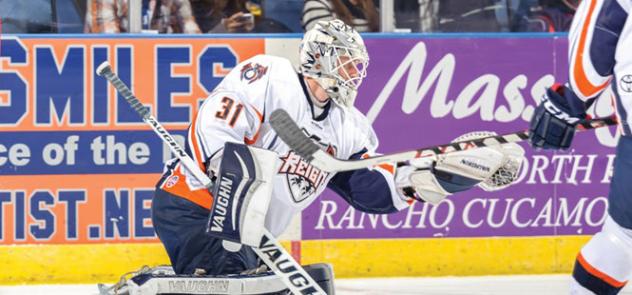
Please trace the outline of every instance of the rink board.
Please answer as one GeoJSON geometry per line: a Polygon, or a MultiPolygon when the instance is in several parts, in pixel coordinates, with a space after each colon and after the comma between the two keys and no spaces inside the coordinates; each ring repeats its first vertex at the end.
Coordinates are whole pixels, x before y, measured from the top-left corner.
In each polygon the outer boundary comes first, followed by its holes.
{"type": "MultiPolygon", "coordinates": [[[[2,36],[0,47],[0,261],[0,283],[94,282],[115,280],[120,274],[147,265],[169,263],[152,229],[150,208],[154,185],[170,152],[94,69],[106,59],[142,101],[179,141],[184,138],[188,124],[202,101],[232,67],[249,57],[263,53],[285,56],[296,63],[298,36],[229,36],[215,39],[208,36],[89,35],[2,36]]],[[[438,206],[416,203],[396,214],[383,216],[358,212],[329,191],[307,208],[282,238],[290,251],[304,263],[326,261],[334,264],[337,276],[422,276],[568,272],[578,249],[604,223],[609,180],[617,134],[614,128],[578,135],[570,152],[526,152],[526,163],[515,186],[493,193],[475,189],[454,196],[438,206]]],[[[366,42],[371,58],[368,78],[362,86],[356,105],[370,119],[381,142],[379,151],[384,153],[445,143],[464,133],[476,130],[492,130],[502,133],[525,129],[536,101],[554,80],[565,81],[567,40],[561,35],[414,35],[373,35],[367,35],[366,42]]],[[[607,96],[597,102],[593,113],[603,117],[613,113],[607,96]]]]}
{"type": "MultiPolygon", "coordinates": [[[[472,238],[428,239],[408,239],[332,240],[317,240],[300,242],[300,260],[303,264],[326,262],[333,263],[336,277],[344,278],[357,277],[418,276],[464,276],[481,275],[570,273],[577,250],[588,240],[588,236],[565,236],[561,237],[472,238]]],[[[38,245],[0,246],[0,260],[3,266],[0,270],[0,284],[89,283],[114,283],[121,275],[144,265],[155,265],[168,264],[169,260],[161,245],[157,243],[129,244],[38,245]]],[[[297,247],[291,247],[290,242],[281,242],[287,250],[296,255],[297,247]]]]}

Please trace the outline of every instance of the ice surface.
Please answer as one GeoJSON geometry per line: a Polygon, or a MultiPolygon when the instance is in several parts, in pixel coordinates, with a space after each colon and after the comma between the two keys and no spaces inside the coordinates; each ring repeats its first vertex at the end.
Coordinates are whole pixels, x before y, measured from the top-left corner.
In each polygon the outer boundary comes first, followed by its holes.
{"type": "MultiPolygon", "coordinates": [[[[464,277],[416,278],[381,278],[359,279],[336,279],[337,295],[379,295],[383,294],[404,295],[410,294],[427,295],[523,295],[532,294],[547,295],[568,294],[568,288],[570,277],[566,275],[522,275],[518,276],[498,276],[464,277]]],[[[85,295],[98,294],[96,285],[37,285],[33,286],[0,286],[0,295],[85,295]]],[[[619,294],[626,295],[632,295],[632,288],[629,287],[619,294]]]]}

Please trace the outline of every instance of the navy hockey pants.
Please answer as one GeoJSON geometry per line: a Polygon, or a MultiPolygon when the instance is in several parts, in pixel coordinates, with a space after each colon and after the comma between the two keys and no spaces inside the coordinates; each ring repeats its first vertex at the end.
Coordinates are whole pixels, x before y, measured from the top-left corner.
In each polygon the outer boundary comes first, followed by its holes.
{"type": "Polygon", "coordinates": [[[152,220],[156,233],[163,244],[169,256],[172,266],[177,274],[193,274],[197,268],[204,269],[207,275],[236,274],[248,269],[256,268],[259,264],[259,259],[250,247],[244,246],[237,252],[230,252],[225,250],[222,245],[222,240],[209,236],[205,231],[209,214],[209,210],[181,197],[175,196],[157,187],[152,204],[152,220]]]}
{"type": "Polygon", "coordinates": [[[621,136],[616,151],[616,157],[614,161],[614,171],[610,186],[610,190],[608,198],[609,202],[609,206],[608,211],[611,217],[620,225],[625,228],[632,229],[632,136],[621,136]]]}

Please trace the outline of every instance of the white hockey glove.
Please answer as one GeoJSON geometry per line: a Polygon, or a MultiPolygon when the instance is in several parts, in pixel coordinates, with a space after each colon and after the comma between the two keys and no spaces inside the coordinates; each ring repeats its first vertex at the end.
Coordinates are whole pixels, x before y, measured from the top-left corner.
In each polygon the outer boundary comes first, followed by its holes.
{"type": "MultiPolygon", "coordinates": [[[[508,186],[515,180],[521,166],[525,150],[514,142],[500,145],[465,150],[437,156],[436,159],[424,158],[410,161],[408,166],[398,167],[397,183],[400,188],[409,186],[413,188],[415,192],[406,191],[402,192],[407,195],[413,193],[422,200],[436,205],[451,194],[469,189],[477,185],[487,191],[499,190],[508,186]]],[[[493,132],[479,131],[466,134],[456,138],[453,142],[468,140],[495,135],[493,132]]]]}

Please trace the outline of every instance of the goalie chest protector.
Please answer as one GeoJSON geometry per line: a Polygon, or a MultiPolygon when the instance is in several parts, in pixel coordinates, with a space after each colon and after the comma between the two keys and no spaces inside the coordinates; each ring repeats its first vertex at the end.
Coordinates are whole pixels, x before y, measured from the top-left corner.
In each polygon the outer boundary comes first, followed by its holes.
{"type": "MultiPolygon", "coordinates": [[[[322,171],[305,161],[291,150],[276,134],[271,128],[267,119],[273,111],[280,108],[286,110],[302,130],[327,152],[336,157],[345,159],[365,149],[372,153],[377,145],[375,134],[366,117],[355,108],[343,109],[330,101],[320,116],[315,116],[306,85],[302,76],[295,71],[288,59],[278,57],[259,55],[240,63],[224,79],[215,90],[235,93],[243,101],[263,115],[263,123],[256,127],[261,129],[252,131],[258,135],[251,145],[278,152],[280,160],[279,168],[275,177],[272,198],[266,220],[266,227],[275,235],[282,233],[288,225],[294,214],[304,209],[320,195],[334,174],[322,171]]],[[[206,133],[214,130],[205,130],[206,133]]]]}

